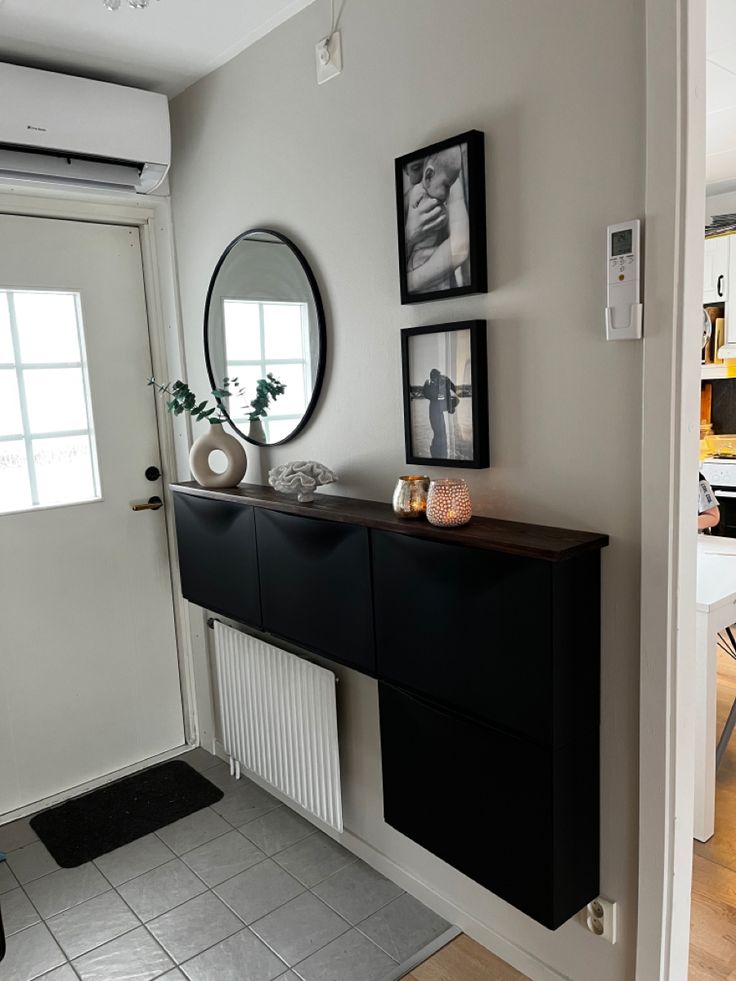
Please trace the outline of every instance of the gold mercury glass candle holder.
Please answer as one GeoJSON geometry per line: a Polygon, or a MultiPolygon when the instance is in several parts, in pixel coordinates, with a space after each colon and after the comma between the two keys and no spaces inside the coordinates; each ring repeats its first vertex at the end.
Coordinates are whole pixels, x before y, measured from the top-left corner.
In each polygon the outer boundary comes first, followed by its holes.
{"type": "Polygon", "coordinates": [[[431,481],[428,494],[427,507],[427,519],[432,525],[440,527],[456,527],[461,526],[469,522],[472,516],[472,505],[469,488],[463,479],[441,479],[431,481]]]}
{"type": "Polygon", "coordinates": [[[415,519],[424,517],[426,512],[428,491],[430,484],[430,478],[420,475],[409,475],[400,477],[395,488],[392,501],[394,512],[401,518],[415,519]]]}

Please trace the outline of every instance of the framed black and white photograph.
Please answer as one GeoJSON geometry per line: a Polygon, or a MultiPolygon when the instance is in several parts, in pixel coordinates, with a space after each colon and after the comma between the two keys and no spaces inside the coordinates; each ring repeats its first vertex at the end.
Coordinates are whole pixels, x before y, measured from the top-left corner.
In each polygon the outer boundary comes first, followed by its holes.
{"type": "Polygon", "coordinates": [[[489,466],[489,434],[486,342],[486,322],[481,320],[404,329],[401,333],[406,457],[408,463],[481,469],[489,466]]]}
{"type": "Polygon", "coordinates": [[[401,302],[405,304],[487,291],[485,173],[484,133],[474,130],[397,158],[395,166],[400,270],[401,302]]]}

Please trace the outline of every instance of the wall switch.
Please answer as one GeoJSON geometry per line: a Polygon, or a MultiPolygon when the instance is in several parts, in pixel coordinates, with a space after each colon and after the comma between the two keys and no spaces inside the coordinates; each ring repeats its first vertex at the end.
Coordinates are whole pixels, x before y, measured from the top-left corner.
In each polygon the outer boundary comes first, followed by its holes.
{"type": "Polygon", "coordinates": [[[616,944],[617,934],[617,903],[600,897],[588,904],[581,914],[586,927],[591,933],[604,939],[612,944],[616,944]]]}
{"type": "Polygon", "coordinates": [[[315,47],[318,84],[322,84],[340,74],[342,69],[341,33],[335,30],[331,35],[320,40],[315,47]]]}

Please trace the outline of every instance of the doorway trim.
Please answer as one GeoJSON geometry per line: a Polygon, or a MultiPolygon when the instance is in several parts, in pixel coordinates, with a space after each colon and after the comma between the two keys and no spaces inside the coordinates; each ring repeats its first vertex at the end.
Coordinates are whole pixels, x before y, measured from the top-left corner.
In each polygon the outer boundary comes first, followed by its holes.
{"type": "MultiPolygon", "coordinates": [[[[176,377],[186,379],[184,354],[170,202],[169,198],[151,196],[109,195],[92,192],[37,189],[21,184],[0,185],[0,214],[5,214],[136,227],[139,233],[153,375],[160,378],[176,377]]],[[[164,481],[162,490],[166,503],[165,513],[175,632],[181,689],[185,742],[191,746],[199,745],[201,732],[195,685],[195,653],[188,607],[181,594],[172,495],[168,485],[174,474],[179,479],[189,479],[188,454],[191,443],[191,426],[188,418],[169,416],[157,398],[155,402],[157,427],[164,481]]],[[[142,383],[141,397],[147,397],[142,383]]],[[[163,756],[177,755],[178,750],[163,756]]]]}
{"type": "Polygon", "coordinates": [[[702,303],[703,238],[705,187],[705,0],[646,0],[646,178],[647,264],[645,276],[646,321],[643,376],[641,539],[640,801],[636,981],[687,981],[691,904],[694,783],[694,737],[695,615],[697,544],[694,516],[694,485],[698,454],[699,332],[697,315],[702,303]]]}

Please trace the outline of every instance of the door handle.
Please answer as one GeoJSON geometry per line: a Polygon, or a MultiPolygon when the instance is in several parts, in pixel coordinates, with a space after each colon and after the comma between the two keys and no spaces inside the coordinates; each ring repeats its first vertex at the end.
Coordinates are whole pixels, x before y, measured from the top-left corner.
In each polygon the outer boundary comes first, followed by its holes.
{"type": "Polygon", "coordinates": [[[717,285],[717,295],[722,298],[723,295],[723,284],[725,278],[723,274],[722,274],[718,276],[717,285]]]}
{"type": "Polygon", "coordinates": [[[154,496],[149,498],[148,502],[131,502],[131,509],[135,512],[150,510],[157,510],[162,507],[163,503],[158,496],[154,496]]]}

